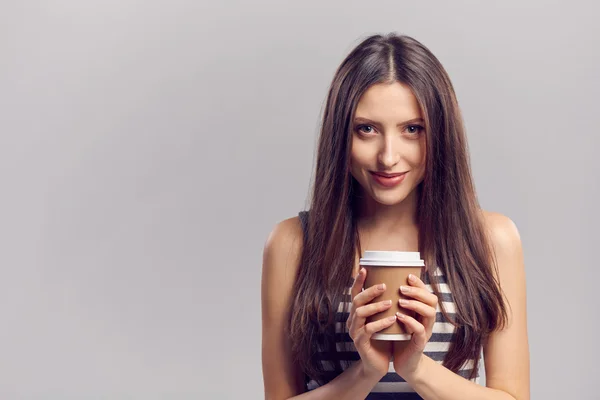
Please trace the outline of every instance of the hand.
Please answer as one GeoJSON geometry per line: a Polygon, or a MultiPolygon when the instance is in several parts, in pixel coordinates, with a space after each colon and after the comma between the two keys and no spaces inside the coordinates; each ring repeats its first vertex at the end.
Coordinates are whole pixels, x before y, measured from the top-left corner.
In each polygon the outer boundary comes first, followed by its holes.
{"type": "Polygon", "coordinates": [[[352,303],[349,316],[346,323],[349,333],[360,356],[363,370],[367,376],[375,378],[379,380],[388,372],[392,351],[392,344],[388,341],[371,340],[371,335],[396,323],[396,317],[389,318],[365,324],[366,318],[373,315],[386,310],[392,306],[391,301],[387,305],[385,301],[369,304],[374,299],[385,292],[385,284],[371,286],[367,289],[362,291],[366,276],[366,270],[362,267],[355,279],[351,289],[352,303]]]}
{"type": "Polygon", "coordinates": [[[394,360],[394,368],[397,374],[406,380],[412,376],[417,370],[419,366],[425,346],[431,337],[433,327],[436,317],[436,309],[438,304],[438,300],[437,296],[429,291],[419,277],[412,274],[408,278],[409,286],[400,288],[406,289],[401,291],[404,295],[412,298],[403,303],[403,299],[400,299],[399,304],[402,308],[416,312],[416,318],[397,313],[398,321],[404,324],[407,331],[412,334],[411,340],[404,342],[394,342],[393,348],[394,360]]]}

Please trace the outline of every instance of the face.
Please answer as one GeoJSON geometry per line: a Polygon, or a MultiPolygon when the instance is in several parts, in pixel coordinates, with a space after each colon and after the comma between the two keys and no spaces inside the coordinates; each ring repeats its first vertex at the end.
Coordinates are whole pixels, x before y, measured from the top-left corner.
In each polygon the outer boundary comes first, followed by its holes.
{"type": "Polygon", "coordinates": [[[379,204],[390,206],[400,203],[409,196],[423,179],[425,170],[426,140],[423,116],[418,103],[410,88],[398,82],[372,85],[360,98],[352,124],[351,173],[360,184],[364,192],[379,204]]]}

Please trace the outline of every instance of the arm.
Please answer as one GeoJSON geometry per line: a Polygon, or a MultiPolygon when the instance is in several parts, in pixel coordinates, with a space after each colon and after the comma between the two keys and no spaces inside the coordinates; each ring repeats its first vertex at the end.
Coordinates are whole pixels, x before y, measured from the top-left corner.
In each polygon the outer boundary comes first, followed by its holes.
{"type": "Polygon", "coordinates": [[[405,379],[425,400],[530,400],[529,379],[529,355],[526,316],[526,294],[525,275],[521,242],[517,228],[511,220],[499,214],[485,213],[485,225],[488,229],[498,265],[499,281],[507,302],[508,324],[503,330],[492,333],[483,348],[484,352],[486,379],[486,387],[481,386],[456,374],[427,357],[423,355],[416,372],[405,379]]]}
{"type": "Polygon", "coordinates": [[[262,309],[262,362],[265,396],[266,400],[275,400],[295,398],[311,400],[336,398],[351,399],[364,399],[381,377],[367,374],[362,367],[362,362],[358,361],[329,383],[312,391],[305,393],[301,371],[293,362],[287,330],[287,322],[289,318],[291,294],[302,251],[302,232],[299,219],[295,217],[281,222],[275,226],[265,245],[263,256],[261,299],[262,309]]]}

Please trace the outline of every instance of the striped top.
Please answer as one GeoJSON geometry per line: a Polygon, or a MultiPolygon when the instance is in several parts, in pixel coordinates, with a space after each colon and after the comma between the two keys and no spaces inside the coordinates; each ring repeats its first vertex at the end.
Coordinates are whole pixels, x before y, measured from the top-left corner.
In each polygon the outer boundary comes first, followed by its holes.
{"type": "MultiPolygon", "coordinates": [[[[338,308],[335,318],[336,347],[343,368],[360,358],[352,340],[346,331],[345,325],[352,302],[349,286],[338,308]]],[[[399,399],[405,400],[422,399],[411,386],[402,379],[394,370],[393,361],[390,361],[388,372],[375,386],[366,398],[368,400],[399,399]]],[[[444,316],[438,303],[436,318],[433,328],[431,337],[424,350],[424,354],[437,362],[441,364],[450,346],[455,328],[444,316]]],[[[455,304],[449,287],[446,282],[445,277],[441,269],[437,268],[433,275],[436,276],[441,297],[440,299],[447,313],[452,318],[456,311],[455,304]]],[[[326,352],[317,352],[315,357],[321,364],[324,371],[334,371],[334,365],[326,352]]],[[[460,368],[459,375],[467,378],[474,367],[475,360],[469,360],[460,368]]],[[[310,391],[315,389],[319,386],[317,382],[306,377],[306,389],[310,391]]],[[[302,211],[299,215],[304,230],[306,225],[307,213],[302,211]]],[[[423,279],[428,290],[433,291],[425,274],[423,279]]],[[[473,381],[479,384],[479,370],[473,381]]]]}

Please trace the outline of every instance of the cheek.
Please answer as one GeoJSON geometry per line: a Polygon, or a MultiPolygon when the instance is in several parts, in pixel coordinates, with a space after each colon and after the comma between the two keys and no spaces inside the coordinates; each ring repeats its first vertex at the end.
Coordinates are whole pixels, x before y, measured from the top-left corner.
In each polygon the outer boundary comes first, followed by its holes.
{"type": "Polygon", "coordinates": [[[424,167],[426,162],[427,144],[425,138],[423,137],[419,142],[418,151],[417,149],[418,155],[416,158],[417,159],[417,163],[422,167],[424,167]]]}
{"type": "Polygon", "coordinates": [[[419,143],[415,143],[410,147],[410,151],[405,152],[405,158],[412,168],[416,169],[419,168],[424,167],[426,159],[426,149],[424,144],[419,143]]]}
{"type": "Polygon", "coordinates": [[[363,165],[359,157],[358,158],[355,154],[351,154],[351,157],[349,161],[350,163],[349,168],[350,166],[350,173],[355,177],[353,178],[359,179],[361,174],[361,169],[363,165]]]}
{"type": "Polygon", "coordinates": [[[370,164],[372,158],[371,151],[368,146],[364,146],[360,144],[353,144],[350,157],[351,168],[358,169],[366,166],[370,164]]]}
{"type": "Polygon", "coordinates": [[[423,151],[421,153],[421,158],[420,162],[421,166],[423,166],[424,167],[426,163],[426,151],[424,148],[423,151]]]}
{"type": "Polygon", "coordinates": [[[420,181],[419,182],[423,179],[425,175],[427,156],[426,146],[425,142],[423,142],[419,149],[418,155],[416,158],[416,162],[415,169],[419,171],[417,181],[420,181]]]}

